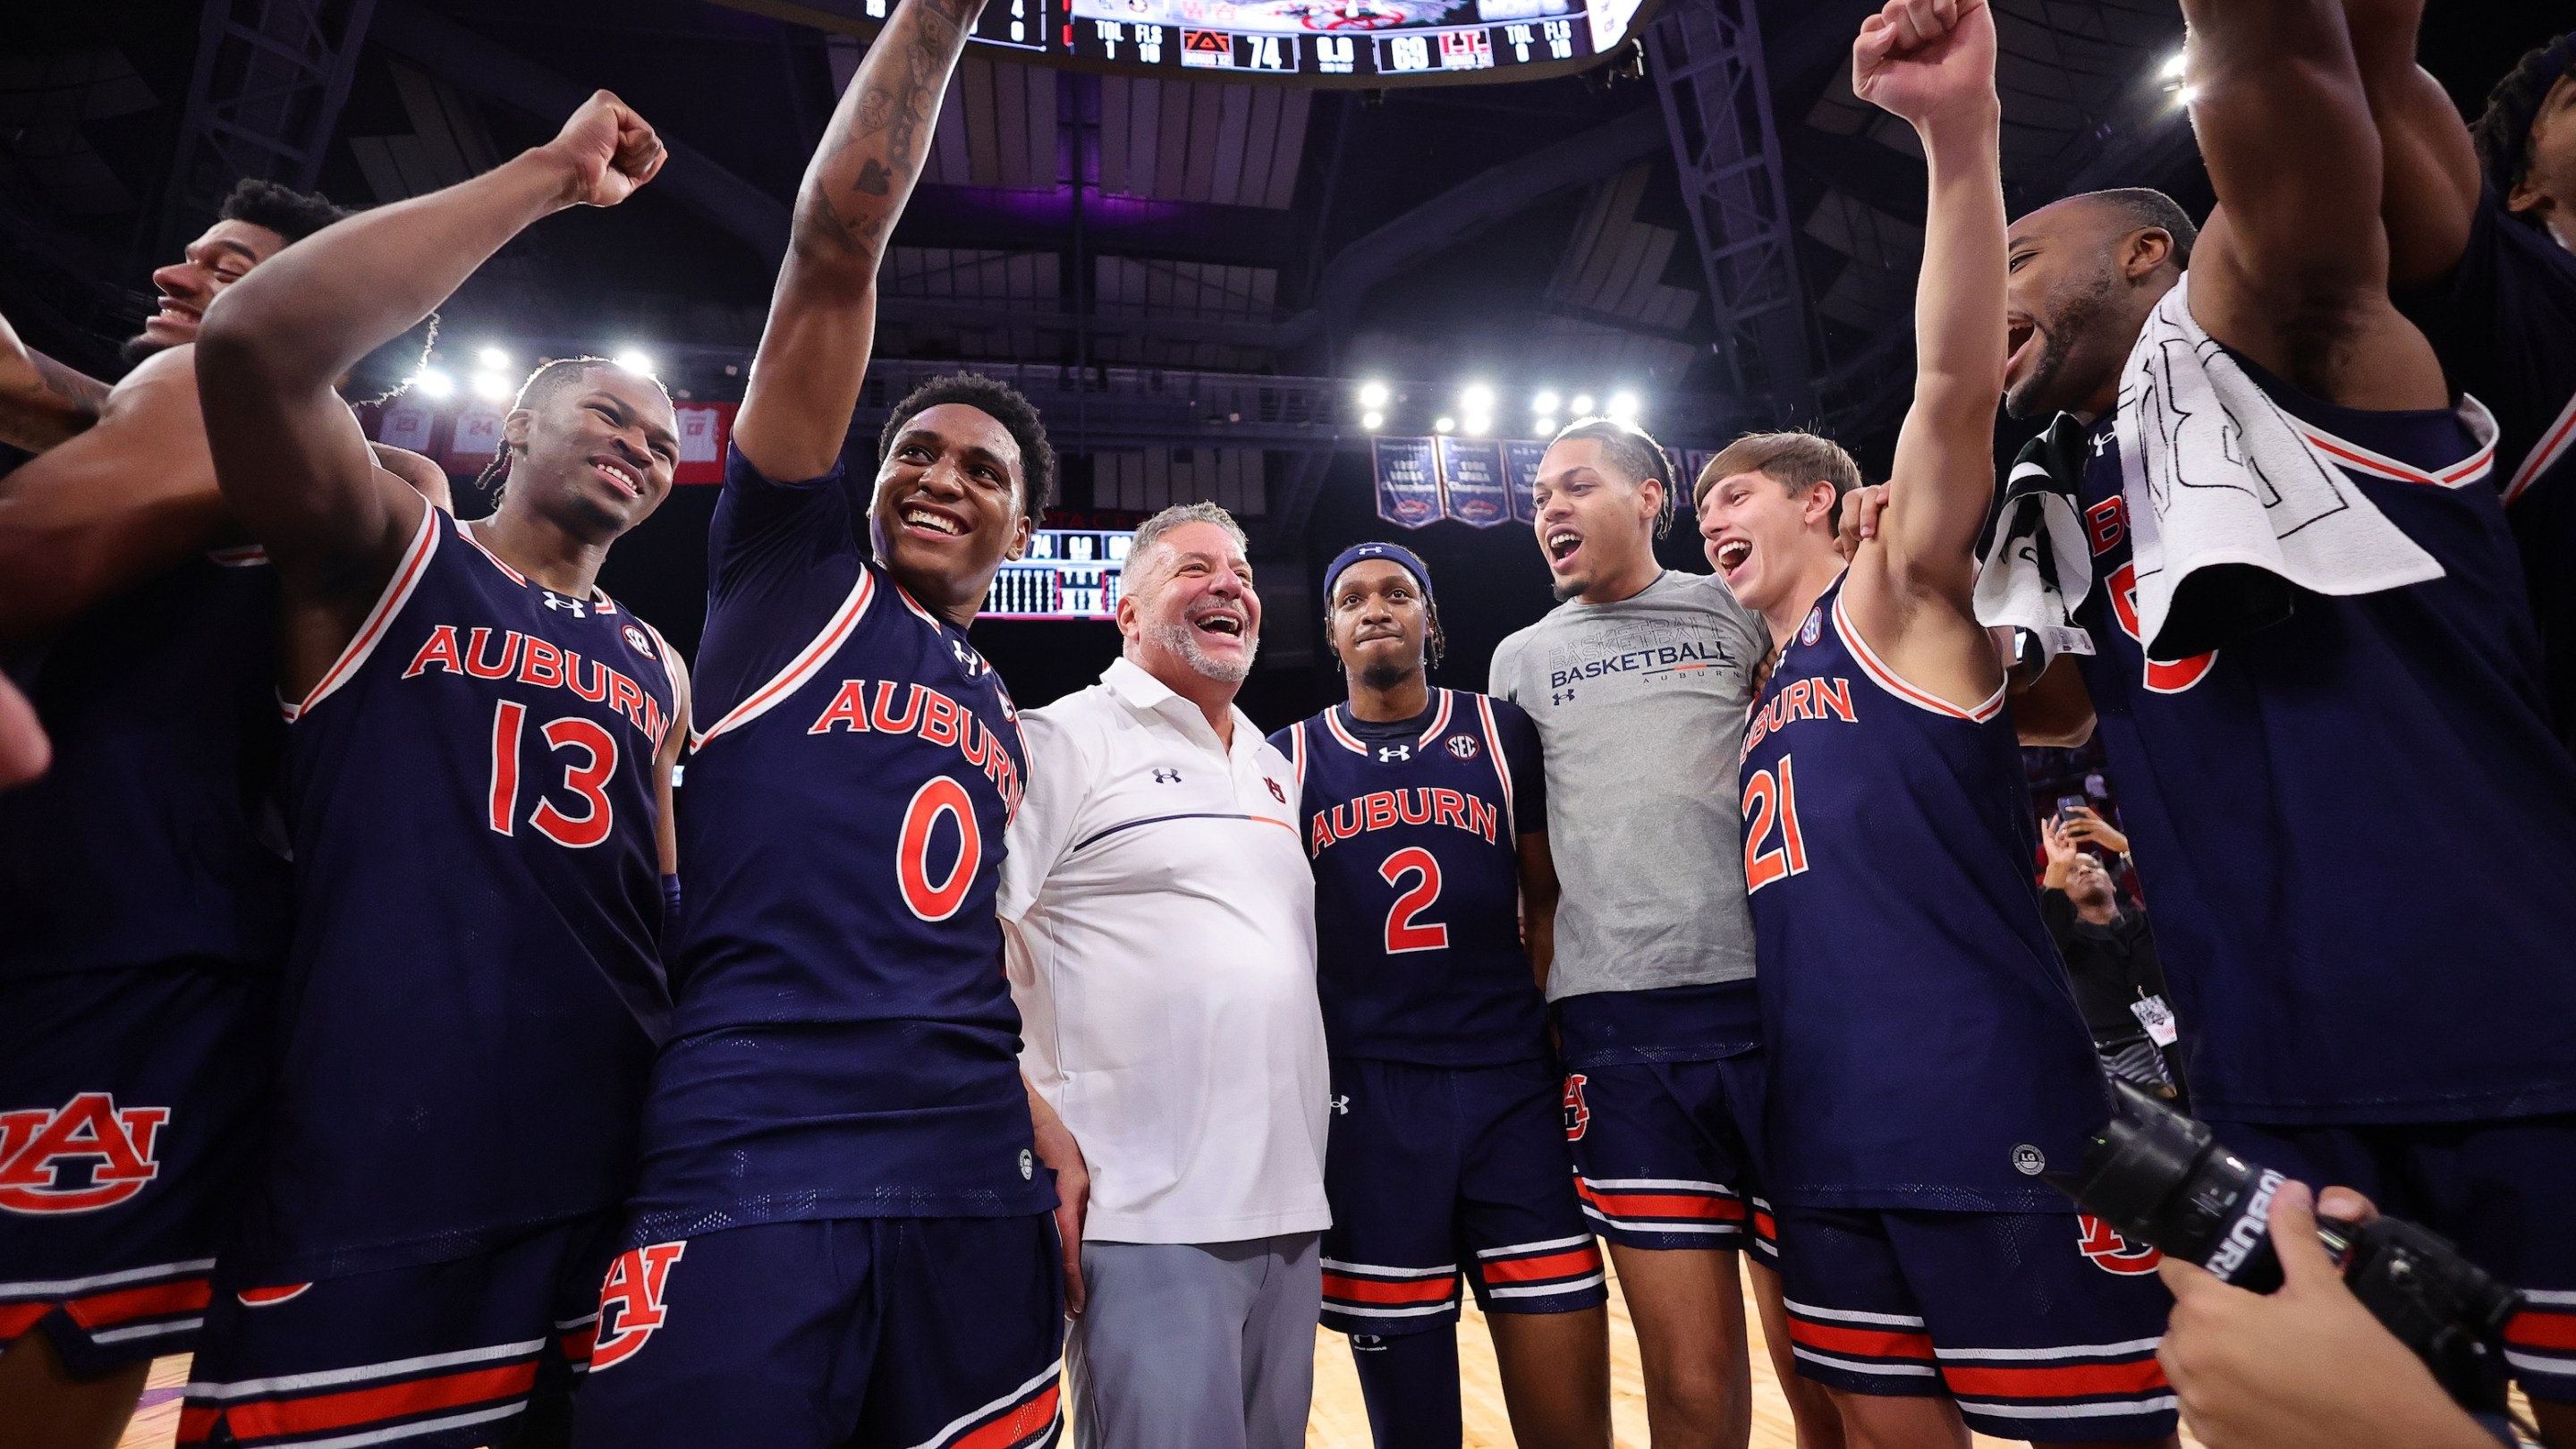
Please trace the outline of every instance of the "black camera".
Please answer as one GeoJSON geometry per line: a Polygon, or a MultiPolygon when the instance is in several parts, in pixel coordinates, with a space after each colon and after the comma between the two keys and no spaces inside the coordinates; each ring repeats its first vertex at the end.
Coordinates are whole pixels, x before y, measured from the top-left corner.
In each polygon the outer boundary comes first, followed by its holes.
{"type": "MultiPolygon", "coordinates": [[[[2133,1242],[2143,1242],[2249,1291],[2269,1293],[2284,1281],[2270,1237],[2268,1209],[2286,1177],[2229,1152],[2208,1128],[2125,1081],[2114,1080],[2115,1116],[2090,1142],[2079,1174],[2049,1174],[2049,1180],[2133,1242]]],[[[2379,1322],[2417,1354],[2456,1401],[2472,1411],[2500,1412],[2505,1402],[2500,1356],[2503,1326],[2521,1307],[2520,1295],[2469,1261],[2449,1241],[2418,1225],[2386,1217],[2364,1224],[2320,1217],[2319,1237],[2341,1264],[2347,1285],[2379,1322]]]]}

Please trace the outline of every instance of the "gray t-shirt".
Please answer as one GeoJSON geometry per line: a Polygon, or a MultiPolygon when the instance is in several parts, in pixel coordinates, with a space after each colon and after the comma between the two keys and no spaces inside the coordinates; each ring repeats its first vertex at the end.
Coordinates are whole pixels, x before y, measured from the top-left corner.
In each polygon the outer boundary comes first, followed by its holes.
{"type": "Polygon", "coordinates": [[[1744,893],[1738,781],[1742,738],[1756,674],[1769,649],[1767,627],[1715,577],[1668,571],[1638,595],[1610,604],[1569,601],[1503,641],[1493,655],[1489,693],[1518,703],[1536,723],[1543,740],[1551,846],[1562,887],[1547,997],[1748,980],[1755,971],[1753,935],[1744,893]]]}

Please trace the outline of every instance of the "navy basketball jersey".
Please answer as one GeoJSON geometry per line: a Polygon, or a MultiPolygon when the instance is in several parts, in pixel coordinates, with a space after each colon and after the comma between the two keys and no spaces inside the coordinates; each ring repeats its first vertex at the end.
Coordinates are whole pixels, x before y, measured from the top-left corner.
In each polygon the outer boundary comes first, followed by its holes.
{"type": "Polygon", "coordinates": [[[2387,518],[2443,565],[2442,578],[2353,598],[2300,594],[2294,616],[2205,656],[2150,663],[2137,640],[2130,532],[2111,417],[2098,421],[2080,493],[2096,581],[2078,613],[2098,652],[2082,662],[2187,1044],[2185,1069],[2196,1106],[2212,1117],[2289,1125],[2461,1120],[2576,1109],[2576,942],[2545,907],[2576,880],[2576,762],[2552,740],[2535,682],[2536,642],[2513,544],[2491,476],[2492,438],[2482,410],[2360,413],[2311,398],[2238,359],[2387,518]]]}
{"type": "Polygon", "coordinates": [[[284,731],[275,703],[276,589],[264,552],[238,547],[194,558],[82,617],[31,655],[19,672],[53,743],[53,765],[43,778],[0,796],[0,980],[184,960],[227,969],[277,971],[284,955],[291,886],[277,788],[284,731]]]}
{"type": "Polygon", "coordinates": [[[288,705],[287,792],[298,914],[285,985],[283,1048],[269,1134],[239,1261],[254,1281],[339,1275],[479,1253],[531,1227],[614,1206],[631,1180],[636,1112],[668,1003],[655,941],[661,914],[652,762],[675,711],[674,677],[659,635],[605,596],[561,596],[512,571],[444,510],[429,508],[385,591],[341,656],[303,700],[288,705]]]}
{"type": "Polygon", "coordinates": [[[2396,300],[2433,343],[2452,389],[2473,395],[2491,408],[2499,431],[2492,482],[2502,491],[2522,554],[2545,655],[2544,687],[2562,737],[2576,745],[2576,570],[2569,563],[2576,555],[2576,345],[2576,255],[2559,246],[2546,230],[2510,214],[2490,187],[2483,189],[2464,253],[2447,278],[2396,300]]]}
{"type": "Polygon", "coordinates": [[[676,1028],[654,1071],[634,1232],[642,1242],[733,1224],[840,1217],[1017,1215],[1053,1207],[1051,1179],[1038,1173],[995,901],[1006,824],[1022,797],[1026,753],[1007,691],[962,631],[935,617],[867,558],[865,500],[842,470],[802,483],[768,481],[735,451],[711,530],[711,609],[695,680],[695,724],[679,819],[688,903],[675,956],[676,1028]]]}
{"type": "Polygon", "coordinates": [[[1299,819],[1315,878],[1319,988],[1330,1053],[1450,1067],[1496,1065],[1546,1056],[1545,1007],[1521,938],[1518,837],[1545,830],[1542,752],[1534,725],[1516,705],[1486,696],[1435,688],[1425,713],[1404,722],[1361,722],[1342,704],[1270,737],[1302,782],[1299,819]]]}
{"type": "Polygon", "coordinates": [[[1837,579],[1778,657],[1747,729],[1741,777],[1745,867],[1771,1073],[1769,1129],[1774,1196],[1799,1205],[1982,1211],[2057,1211],[2065,1199],[2035,1175],[2050,1166],[2072,1171],[2087,1137],[2110,1117],[2110,1099],[2062,963],[2045,926],[2032,873],[2037,843],[2021,757],[1999,690],[1975,709],[1962,709],[1905,682],[1875,656],[1849,620],[1837,579]]]}

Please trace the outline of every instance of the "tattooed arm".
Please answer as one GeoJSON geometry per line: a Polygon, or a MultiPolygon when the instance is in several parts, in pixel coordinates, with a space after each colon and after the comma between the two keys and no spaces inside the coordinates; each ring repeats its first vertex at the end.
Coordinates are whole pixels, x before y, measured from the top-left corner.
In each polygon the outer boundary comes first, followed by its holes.
{"type": "Polygon", "coordinates": [[[791,240],[732,439],[748,461],[769,479],[798,480],[826,473],[839,455],[869,361],[875,320],[877,273],[888,235],[913,190],[930,147],[937,109],[982,0],[903,0],[870,48],[838,106],[800,187],[791,240]]]}
{"type": "Polygon", "coordinates": [[[26,346],[5,318],[0,316],[0,442],[39,453],[81,433],[96,423],[110,386],[26,346]]]}

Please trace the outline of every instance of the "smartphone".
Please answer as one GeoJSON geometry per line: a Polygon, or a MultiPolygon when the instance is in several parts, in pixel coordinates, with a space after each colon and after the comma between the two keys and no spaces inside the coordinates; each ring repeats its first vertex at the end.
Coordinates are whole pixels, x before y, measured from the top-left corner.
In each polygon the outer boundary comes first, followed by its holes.
{"type": "Polygon", "coordinates": [[[2090,808],[2088,798],[2082,795],[2064,795],[2057,798],[2057,811],[2061,821],[2077,818],[2075,812],[2080,809],[2090,808]]]}

